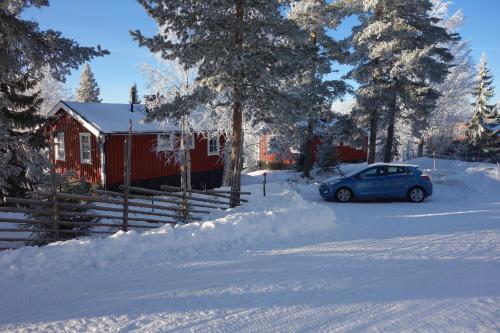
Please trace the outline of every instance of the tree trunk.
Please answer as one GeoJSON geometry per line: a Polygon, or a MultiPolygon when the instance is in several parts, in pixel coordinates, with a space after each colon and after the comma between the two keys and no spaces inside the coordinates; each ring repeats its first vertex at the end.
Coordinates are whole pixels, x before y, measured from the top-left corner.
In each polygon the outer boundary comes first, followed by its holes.
{"type": "Polygon", "coordinates": [[[188,148],[186,155],[186,171],[187,185],[187,189],[190,190],[192,189],[191,176],[191,158],[190,151],[188,148]]]}
{"type": "Polygon", "coordinates": [[[313,155],[314,145],[314,124],[312,119],[309,119],[308,124],[307,132],[306,136],[306,140],[304,148],[304,157],[303,176],[306,178],[310,178],[310,172],[312,169],[314,161],[313,155]]]}
{"type": "Polygon", "coordinates": [[[231,168],[231,151],[232,142],[230,138],[228,138],[225,145],[224,150],[224,162],[223,175],[222,186],[226,187],[231,186],[232,169],[231,168]]]}
{"type": "Polygon", "coordinates": [[[384,154],[383,161],[384,163],[388,163],[392,162],[392,153],[394,138],[394,121],[391,121],[388,126],[387,129],[387,133],[385,145],[384,150],[384,154]]]}
{"type": "Polygon", "coordinates": [[[189,148],[185,149],[180,153],[182,154],[181,159],[180,167],[181,177],[181,188],[184,189],[189,190],[192,188],[191,181],[191,158],[189,148]]]}
{"type": "Polygon", "coordinates": [[[239,187],[241,175],[241,171],[240,166],[241,158],[242,128],[242,116],[241,105],[239,102],[235,102],[233,108],[233,132],[232,137],[231,160],[231,207],[238,206],[240,197],[238,192],[240,191],[240,187],[239,187]]]}
{"type": "Polygon", "coordinates": [[[389,116],[389,123],[387,128],[387,132],[385,145],[384,150],[383,161],[384,163],[388,163],[392,162],[393,154],[394,137],[395,123],[395,112],[393,108],[389,116]]]}
{"type": "Polygon", "coordinates": [[[368,164],[372,164],[375,163],[376,155],[376,143],[377,139],[378,123],[376,112],[377,111],[372,111],[370,115],[370,132],[369,143],[368,160],[368,164]]]}
{"type": "Polygon", "coordinates": [[[423,155],[424,147],[424,143],[425,141],[423,137],[419,140],[417,154],[418,157],[422,157],[423,155]]]}
{"type": "MultiPolygon", "coordinates": [[[[231,160],[231,168],[232,172],[231,183],[231,194],[230,207],[236,207],[240,201],[240,197],[239,190],[240,192],[241,170],[240,166],[242,151],[242,107],[240,99],[240,87],[235,84],[234,89],[233,118],[233,124],[231,160]]],[[[243,1],[241,0],[236,1],[235,14],[236,18],[242,22],[244,14],[243,1]]],[[[243,43],[243,33],[240,31],[235,33],[234,40],[236,46],[242,53],[243,43]]]]}
{"type": "Polygon", "coordinates": [[[392,162],[393,157],[393,153],[395,125],[395,120],[397,109],[396,103],[397,101],[395,96],[389,106],[388,123],[386,139],[384,150],[383,159],[383,163],[388,163],[392,162]]]}

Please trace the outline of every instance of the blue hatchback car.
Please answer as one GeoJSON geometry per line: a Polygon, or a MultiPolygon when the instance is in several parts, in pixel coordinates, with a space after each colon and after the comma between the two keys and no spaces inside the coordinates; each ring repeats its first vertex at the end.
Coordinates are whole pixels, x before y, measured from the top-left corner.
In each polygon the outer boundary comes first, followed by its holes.
{"type": "Polygon", "coordinates": [[[354,199],[359,200],[392,199],[407,199],[411,202],[420,203],[427,197],[432,195],[433,187],[429,176],[420,171],[417,166],[402,164],[374,164],[367,167],[339,177],[330,178],[320,185],[319,191],[321,196],[326,199],[335,200],[342,202],[348,202],[354,199]]]}

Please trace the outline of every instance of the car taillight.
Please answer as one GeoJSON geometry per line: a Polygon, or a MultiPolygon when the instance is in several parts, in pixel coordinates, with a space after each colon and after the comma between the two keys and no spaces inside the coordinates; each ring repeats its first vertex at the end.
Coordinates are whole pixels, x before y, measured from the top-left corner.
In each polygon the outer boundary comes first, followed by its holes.
{"type": "Polygon", "coordinates": [[[421,175],[421,179],[422,178],[429,181],[431,180],[429,176],[427,175],[421,175]]]}

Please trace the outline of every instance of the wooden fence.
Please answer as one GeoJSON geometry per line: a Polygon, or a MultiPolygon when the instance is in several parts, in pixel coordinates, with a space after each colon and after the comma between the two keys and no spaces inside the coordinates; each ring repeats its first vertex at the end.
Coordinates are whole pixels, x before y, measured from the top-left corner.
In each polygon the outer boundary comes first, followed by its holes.
{"type": "MultiPolygon", "coordinates": [[[[184,190],[180,188],[164,185],[160,191],[124,185],[120,187],[124,192],[116,192],[100,190],[92,190],[92,195],[81,195],[57,192],[38,192],[39,199],[26,199],[7,197],[3,200],[7,206],[0,208],[0,213],[12,213],[6,216],[0,216],[0,225],[8,223],[7,227],[0,227],[1,233],[31,234],[23,237],[0,237],[0,242],[22,242],[33,245],[43,245],[51,242],[98,234],[103,235],[112,234],[119,230],[127,231],[134,230],[138,231],[152,229],[168,224],[174,226],[179,223],[188,223],[201,220],[201,216],[215,210],[230,208],[230,191],[218,191],[184,190]],[[12,218],[12,214],[20,215],[12,218]]],[[[240,194],[251,194],[248,192],[240,192],[240,194]]],[[[244,198],[240,201],[247,202],[244,198]]]]}

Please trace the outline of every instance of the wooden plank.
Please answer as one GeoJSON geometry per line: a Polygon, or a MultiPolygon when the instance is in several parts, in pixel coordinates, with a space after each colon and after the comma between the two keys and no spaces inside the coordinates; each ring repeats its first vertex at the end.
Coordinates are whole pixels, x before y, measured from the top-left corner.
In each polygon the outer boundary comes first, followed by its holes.
{"type": "MultiPolygon", "coordinates": [[[[217,190],[207,190],[206,192],[216,193],[225,194],[231,194],[231,191],[217,190]]],[[[250,195],[253,193],[251,192],[247,192],[237,191],[238,194],[246,195],[250,195]]]]}
{"type": "Polygon", "coordinates": [[[4,212],[21,213],[30,213],[44,215],[52,215],[52,211],[45,209],[46,210],[39,209],[35,209],[16,207],[0,207],[0,212],[4,212]]]}
{"type": "MultiPolygon", "coordinates": [[[[179,205],[181,202],[177,200],[172,200],[161,198],[154,196],[139,195],[135,194],[130,194],[130,198],[134,199],[153,200],[156,202],[161,202],[175,204],[179,205]]],[[[98,190],[93,190],[93,192],[103,195],[117,196],[122,197],[124,196],[124,193],[118,192],[98,190]]],[[[188,206],[193,207],[209,208],[216,209],[222,209],[222,208],[218,206],[202,204],[198,203],[188,203],[188,206]]]]}
{"type": "MultiPolygon", "coordinates": [[[[16,207],[0,207],[0,212],[22,213],[26,214],[27,213],[36,214],[46,216],[51,216],[52,212],[47,210],[35,209],[16,207]]],[[[146,215],[151,216],[171,218],[177,218],[179,215],[162,213],[144,211],[138,210],[129,210],[130,215],[131,214],[146,215]]],[[[91,210],[102,211],[123,212],[123,209],[119,208],[109,207],[89,206],[88,209],[91,210]]],[[[81,208],[83,207],[76,204],[59,204],[59,206],[75,208],[81,208]]],[[[69,215],[67,213],[72,213],[79,214],[83,217],[85,213],[69,212],[60,211],[59,214],[62,215],[69,215]]],[[[149,205],[161,211],[163,206],[152,205],[149,205]]],[[[192,220],[202,220],[199,218],[193,217],[192,220]]],[[[70,215],[73,216],[78,216],[76,215],[70,215]]],[[[99,217],[97,216],[91,216],[94,217],[99,217]]],[[[196,212],[201,212],[197,210],[196,212]]]]}
{"type": "MultiPolygon", "coordinates": [[[[177,215],[160,213],[146,211],[131,209],[128,210],[129,214],[139,215],[143,215],[159,217],[166,218],[177,218],[177,215]]],[[[89,210],[109,212],[115,212],[119,213],[123,212],[123,208],[108,207],[96,206],[89,206],[89,210]]],[[[64,207],[77,208],[82,206],[70,204],[61,204],[60,202],[59,206],[64,207]]],[[[147,219],[136,217],[137,221],[147,221],[147,219]]],[[[198,221],[202,218],[192,218],[198,221]]],[[[130,216],[128,220],[132,219],[130,216]]],[[[121,217],[117,215],[119,218],[121,217]]]]}
{"type": "MultiPolygon", "coordinates": [[[[182,195],[178,195],[176,194],[163,191],[159,191],[140,188],[131,186],[129,190],[136,192],[152,194],[157,195],[167,196],[174,197],[182,199],[182,195]]],[[[225,205],[229,205],[229,203],[213,200],[201,198],[194,198],[192,197],[188,199],[190,200],[197,201],[206,202],[225,205]]],[[[124,187],[123,185],[119,185],[120,189],[123,189],[124,187]]]]}
{"type": "Polygon", "coordinates": [[[52,205],[52,202],[50,201],[46,201],[29,199],[25,199],[9,197],[5,197],[4,200],[5,203],[12,203],[30,205],[48,206],[52,205]]]}
{"type": "MultiPolygon", "coordinates": [[[[129,214],[143,215],[161,217],[173,218],[177,218],[178,216],[177,215],[160,213],[144,211],[141,210],[129,209],[129,214]]],[[[119,212],[123,212],[123,209],[121,208],[103,207],[99,207],[99,209],[95,209],[95,210],[100,211],[119,212]]],[[[202,219],[198,217],[193,217],[192,219],[198,221],[202,219]]],[[[131,219],[129,216],[129,220],[131,219]]]]}
{"type": "MultiPolygon", "coordinates": [[[[95,223],[79,222],[63,221],[58,222],[62,225],[85,226],[101,226],[106,227],[121,228],[122,226],[121,224],[101,223],[102,222],[95,223]]],[[[156,226],[151,226],[133,225],[129,225],[130,228],[149,229],[155,229],[158,227],[156,226]]]]}
{"type": "MultiPolygon", "coordinates": [[[[0,238],[0,241],[9,242],[9,241],[14,242],[21,242],[30,241],[34,241],[34,239],[26,238],[0,238]]],[[[43,239],[43,241],[54,241],[54,239],[43,239]]]]}
{"type": "MultiPolygon", "coordinates": [[[[93,214],[86,213],[70,212],[60,212],[61,217],[62,216],[71,216],[85,218],[96,218],[109,219],[122,220],[122,216],[109,215],[93,214]]],[[[129,217],[128,220],[133,221],[152,223],[163,223],[176,224],[176,222],[175,221],[171,221],[157,220],[141,218],[133,217],[129,217]]]]}
{"type": "Polygon", "coordinates": [[[0,232],[33,232],[33,230],[31,229],[27,229],[11,228],[0,228],[0,232]]]}
{"type": "MultiPolygon", "coordinates": [[[[134,210],[130,210],[129,208],[129,214],[145,215],[150,216],[170,218],[177,218],[177,215],[160,213],[152,212],[148,211],[134,210]]],[[[108,207],[96,206],[88,206],[88,210],[102,211],[113,212],[123,212],[123,208],[108,207]]],[[[65,204],[59,203],[59,206],[65,208],[81,208],[82,206],[78,204],[65,204]]],[[[192,218],[195,220],[201,220],[201,218],[192,218]]]]}
{"type": "MultiPolygon", "coordinates": [[[[190,190],[186,190],[186,192],[204,195],[229,199],[232,197],[228,195],[211,192],[199,190],[192,189],[190,190]]],[[[182,188],[166,185],[161,185],[161,189],[164,190],[172,190],[178,192],[182,192],[183,190],[182,188]]],[[[247,202],[249,201],[245,199],[240,199],[240,201],[247,202]]]]}
{"type": "MultiPolygon", "coordinates": [[[[26,224],[33,225],[31,224],[40,225],[45,225],[49,226],[53,223],[49,221],[26,220],[22,219],[6,218],[0,218],[0,223],[13,223],[26,224]]],[[[116,227],[120,228],[121,224],[96,223],[80,222],[64,221],[60,221],[59,224],[69,225],[82,226],[103,226],[116,227]]],[[[131,227],[139,228],[152,229],[157,228],[157,226],[150,226],[132,225],[128,225],[131,227]]]]}
{"type": "Polygon", "coordinates": [[[49,221],[38,220],[28,219],[8,218],[6,218],[0,217],[0,223],[15,223],[24,224],[44,224],[51,225],[51,222],[49,221]]]}
{"type": "MultiPolygon", "coordinates": [[[[121,200],[107,199],[99,197],[80,195],[69,194],[63,193],[59,193],[56,195],[60,198],[63,198],[73,200],[78,200],[92,202],[105,203],[112,204],[123,205],[123,201],[121,200]]],[[[145,208],[154,208],[159,210],[176,211],[176,212],[180,211],[180,208],[164,206],[162,205],[154,205],[136,202],[129,202],[130,207],[131,206],[145,208]]],[[[42,196],[47,196],[51,194],[44,192],[39,192],[42,196]]],[[[195,211],[201,213],[209,213],[206,211],[195,211]]]]}
{"type": "Polygon", "coordinates": [[[59,230],[60,233],[68,233],[85,235],[86,234],[114,234],[117,232],[115,231],[98,231],[90,230],[86,231],[76,230],[59,230]]]}
{"type": "MultiPolygon", "coordinates": [[[[231,192],[232,191],[214,190],[198,190],[201,191],[204,193],[213,194],[211,193],[220,194],[230,194],[231,192]]],[[[246,195],[250,195],[253,193],[251,192],[241,192],[237,191],[238,194],[246,195]]],[[[179,192],[182,190],[175,190],[173,189],[169,191],[175,192],[179,192]]],[[[167,186],[165,185],[160,185],[163,186],[167,186]]]]}
{"type": "MultiPolygon", "coordinates": [[[[54,231],[52,230],[43,230],[25,229],[5,228],[0,228],[0,232],[26,232],[33,233],[38,232],[40,231],[46,233],[50,233],[54,231]]],[[[83,234],[87,233],[106,234],[113,234],[116,232],[110,231],[96,231],[70,230],[59,230],[60,233],[78,233],[83,234]]]]}

